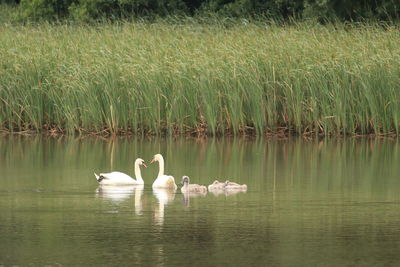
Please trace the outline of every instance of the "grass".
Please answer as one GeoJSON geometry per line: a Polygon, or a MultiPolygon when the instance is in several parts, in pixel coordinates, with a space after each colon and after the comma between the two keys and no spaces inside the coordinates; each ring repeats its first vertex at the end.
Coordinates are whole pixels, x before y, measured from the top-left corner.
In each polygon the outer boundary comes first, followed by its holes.
{"type": "Polygon", "coordinates": [[[182,23],[177,22],[101,24],[92,26],[78,25],[0,26],[0,127],[4,132],[29,131],[75,134],[152,134],[161,135],[184,134],[236,135],[249,133],[261,135],[273,133],[319,135],[357,135],[361,134],[400,135],[400,29],[396,26],[383,26],[376,24],[353,25],[347,24],[322,25],[307,23],[279,26],[273,24],[253,23],[201,23],[187,21],[182,23]]]}

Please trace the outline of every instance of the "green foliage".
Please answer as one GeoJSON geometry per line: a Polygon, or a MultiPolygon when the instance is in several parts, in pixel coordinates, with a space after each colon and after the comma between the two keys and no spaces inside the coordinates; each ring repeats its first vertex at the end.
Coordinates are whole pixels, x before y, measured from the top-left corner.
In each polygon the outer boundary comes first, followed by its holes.
{"type": "MultiPolygon", "coordinates": [[[[322,19],[361,20],[368,19],[391,20],[399,20],[400,2],[395,0],[365,0],[361,1],[333,0],[65,0],[22,0],[20,6],[24,19],[45,19],[50,20],[70,17],[76,20],[88,20],[111,19],[138,17],[164,17],[170,15],[201,15],[213,13],[226,17],[243,17],[266,16],[274,18],[303,18],[314,17],[322,19]]],[[[9,2],[15,2],[11,0],[3,0],[9,2]]]]}
{"type": "Polygon", "coordinates": [[[80,20],[88,20],[106,18],[125,18],[133,16],[148,16],[157,15],[164,16],[173,13],[177,13],[186,10],[185,3],[180,0],[174,0],[170,1],[166,0],[79,0],[70,6],[69,11],[74,18],[80,20]]]}
{"type": "Polygon", "coordinates": [[[20,0],[0,0],[0,4],[5,4],[12,5],[19,4],[20,2],[20,0]]]}
{"type": "Polygon", "coordinates": [[[18,12],[20,11],[18,10],[14,4],[10,4],[2,3],[0,0],[0,25],[13,23],[17,21],[19,16],[18,12]]]}
{"type": "Polygon", "coordinates": [[[76,0],[22,0],[20,4],[20,8],[22,9],[22,17],[26,19],[40,20],[43,19],[58,19],[66,17],[68,14],[68,7],[76,0]]]}
{"type": "Polygon", "coordinates": [[[53,26],[46,24],[36,27],[4,27],[0,36],[0,117],[0,128],[12,131],[56,129],[68,132],[133,132],[137,134],[150,133],[158,134],[178,132],[204,132],[212,134],[239,133],[252,129],[259,134],[284,129],[298,133],[325,134],[400,134],[400,36],[396,27],[374,25],[330,24],[325,26],[301,23],[282,27],[271,25],[236,22],[227,27],[222,23],[202,24],[189,20],[185,23],[173,24],[156,22],[149,24],[142,23],[104,24],[100,27],[78,26],[53,26]]]}
{"type": "Polygon", "coordinates": [[[208,1],[204,1],[202,7],[202,11],[214,12],[221,14],[225,16],[244,17],[250,17],[256,15],[264,15],[269,16],[274,18],[279,17],[287,18],[290,16],[295,16],[301,12],[302,5],[303,5],[302,1],[284,0],[269,0],[265,1],[257,0],[210,0],[208,1]]]}
{"type": "Polygon", "coordinates": [[[368,0],[358,1],[336,0],[304,0],[304,8],[303,15],[307,17],[332,18],[336,19],[353,20],[378,19],[389,20],[387,19],[395,20],[393,19],[399,20],[400,2],[393,0],[368,0]]]}

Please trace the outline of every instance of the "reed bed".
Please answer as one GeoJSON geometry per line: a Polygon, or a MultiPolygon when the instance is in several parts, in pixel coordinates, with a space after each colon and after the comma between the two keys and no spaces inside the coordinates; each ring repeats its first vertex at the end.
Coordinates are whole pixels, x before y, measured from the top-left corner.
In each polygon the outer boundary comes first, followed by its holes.
{"type": "Polygon", "coordinates": [[[20,26],[0,26],[0,127],[4,132],[43,131],[53,133],[162,135],[185,134],[232,135],[247,134],[356,135],[361,134],[398,135],[400,130],[400,31],[397,26],[333,24],[324,26],[310,23],[302,23],[284,26],[259,23],[208,24],[190,23],[128,23],[104,24],[97,26],[60,25],[20,26]]]}

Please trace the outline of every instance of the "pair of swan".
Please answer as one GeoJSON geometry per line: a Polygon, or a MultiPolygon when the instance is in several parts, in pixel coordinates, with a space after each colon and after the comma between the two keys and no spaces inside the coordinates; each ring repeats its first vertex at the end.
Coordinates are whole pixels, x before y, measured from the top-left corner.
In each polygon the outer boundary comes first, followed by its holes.
{"type": "MultiPolygon", "coordinates": [[[[147,167],[144,160],[140,158],[137,158],[134,165],[135,167],[135,175],[136,179],[134,179],[128,175],[124,173],[115,171],[110,173],[100,173],[98,176],[95,172],[94,174],[98,182],[102,185],[143,185],[144,181],[141,175],[140,165],[141,166],[147,167]]],[[[175,183],[174,177],[169,175],[164,175],[164,160],[161,154],[156,154],[151,161],[151,163],[158,161],[159,163],[159,172],[157,177],[152,186],[154,188],[170,188],[176,190],[177,186],[175,183]]]]}

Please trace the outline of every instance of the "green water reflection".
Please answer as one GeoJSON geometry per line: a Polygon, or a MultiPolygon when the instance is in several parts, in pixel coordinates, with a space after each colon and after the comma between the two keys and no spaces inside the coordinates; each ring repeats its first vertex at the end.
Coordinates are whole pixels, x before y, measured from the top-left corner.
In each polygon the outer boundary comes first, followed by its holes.
{"type": "Polygon", "coordinates": [[[400,185],[400,146],[397,140],[365,139],[306,141],[301,139],[287,140],[208,139],[204,140],[180,139],[176,140],[154,139],[143,140],[127,139],[104,140],[98,139],[6,137],[0,139],[0,265],[143,265],[147,266],[206,265],[256,265],[287,266],[398,265],[400,261],[400,197],[399,193],[400,185]],[[122,171],[133,175],[133,162],[137,156],[149,161],[155,153],[163,153],[166,163],[166,173],[174,176],[178,182],[184,174],[190,176],[191,182],[209,185],[214,179],[229,180],[249,185],[246,193],[185,197],[181,192],[153,191],[150,187],[158,172],[158,166],[152,164],[142,171],[145,187],[99,187],[92,172],[122,171]]]}

